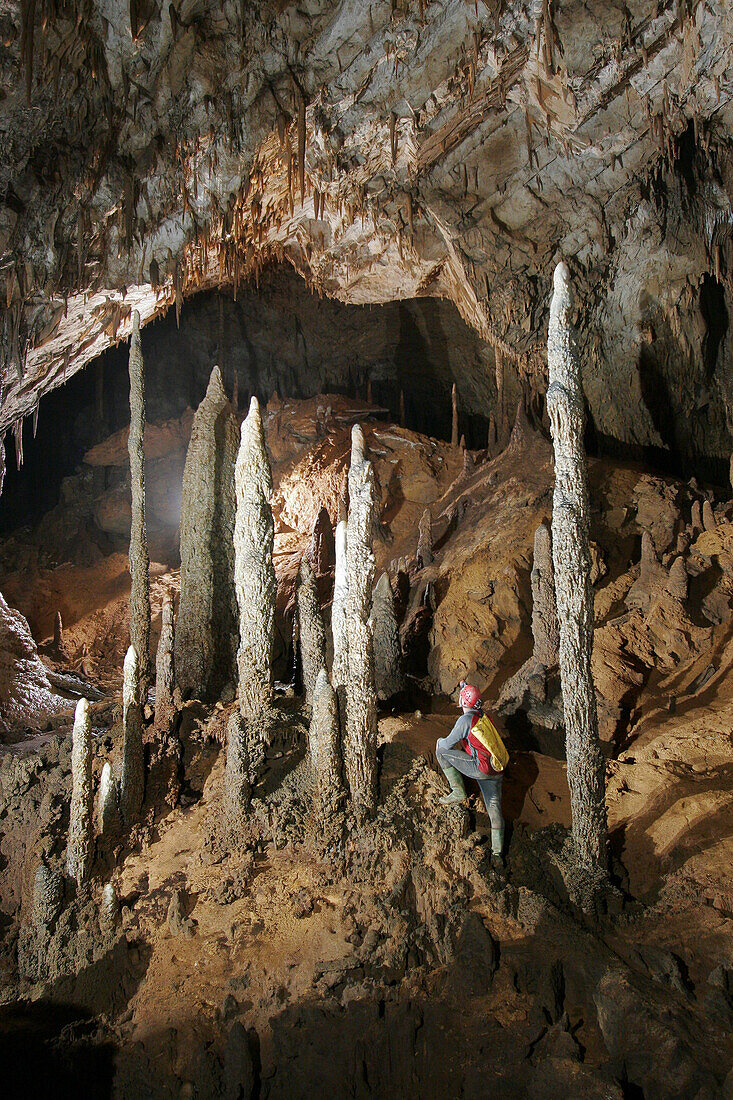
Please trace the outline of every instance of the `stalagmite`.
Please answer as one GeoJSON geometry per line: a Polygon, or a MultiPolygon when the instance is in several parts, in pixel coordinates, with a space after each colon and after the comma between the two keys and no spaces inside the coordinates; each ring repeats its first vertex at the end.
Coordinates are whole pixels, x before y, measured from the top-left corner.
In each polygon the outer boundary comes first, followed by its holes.
{"type": "Polygon", "coordinates": [[[557,665],[559,640],[554,573],[552,559],[551,533],[548,524],[544,522],[537,527],[534,539],[534,556],[531,577],[531,585],[533,602],[532,619],[532,628],[534,643],[534,657],[547,668],[557,665]]]}
{"type": "Polygon", "coordinates": [[[451,396],[452,400],[452,427],[451,442],[452,446],[457,447],[459,442],[459,425],[458,402],[457,385],[453,383],[451,396]]]}
{"type": "Polygon", "coordinates": [[[102,893],[100,912],[100,925],[103,931],[111,931],[115,928],[119,921],[120,913],[120,907],[118,898],[116,892],[112,883],[107,883],[104,887],[102,893]]]}
{"type": "Polygon", "coordinates": [[[64,890],[63,876],[58,872],[51,869],[43,862],[37,868],[34,879],[32,909],[32,921],[35,926],[48,932],[52,930],[61,912],[63,906],[64,890]]]}
{"type": "Polygon", "coordinates": [[[348,591],[346,620],[348,637],[348,673],[346,683],[346,724],[344,740],[344,769],[351,796],[354,802],[369,809],[375,808],[377,795],[376,739],[377,735],[377,713],[374,673],[373,643],[369,623],[374,565],[372,542],[375,491],[373,466],[365,454],[365,439],[359,424],[352,428],[352,445],[349,475],[349,513],[347,533],[347,557],[348,591]]]}
{"type": "Polygon", "coordinates": [[[111,765],[107,760],[103,766],[100,779],[98,799],[98,828],[103,837],[109,837],[115,835],[120,829],[120,808],[119,785],[113,774],[111,765]]]}
{"type": "Polygon", "coordinates": [[[716,525],[715,518],[710,501],[706,499],[703,501],[702,510],[702,524],[705,531],[715,530],[716,525]]]}
{"type": "Polygon", "coordinates": [[[321,507],[314,522],[311,539],[308,551],[308,556],[312,568],[318,577],[325,574],[332,566],[334,551],[334,538],[329,513],[325,507],[321,507]]]}
{"type": "Polygon", "coordinates": [[[313,693],[312,714],[309,730],[309,744],[311,763],[317,791],[320,812],[326,817],[335,809],[343,795],[341,771],[338,702],[325,668],[318,673],[313,693]]]}
{"type": "Polygon", "coordinates": [[[703,529],[703,525],[700,501],[696,499],[692,502],[691,511],[691,523],[694,533],[700,533],[703,529]]]}
{"type": "Polygon", "coordinates": [[[230,828],[234,829],[249,809],[251,797],[250,770],[250,762],[248,748],[248,734],[246,721],[239,712],[235,711],[230,717],[227,724],[227,743],[225,777],[225,813],[230,828]]]}
{"type": "Polygon", "coordinates": [[[90,875],[93,856],[93,805],[91,725],[88,700],[82,698],[77,702],[72,737],[72,792],[66,866],[69,877],[80,886],[90,875]]]}
{"type": "Polygon", "coordinates": [[[464,445],[462,449],[463,455],[462,478],[467,478],[475,471],[475,462],[472,454],[469,449],[465,446],[465,438],[463,441],[464,445]]]}
{"type": "Polygon", "coordinates": [[[555,485],[553,501],[552,536],[559,632],[559,656],[566,731],[567,773],[571,796],[572,833],[579,862],[590,870],[605,870],[607,863],[607,828],[604,763],[599,741],[595,690],[590,669],[594,626],[594,600],[592,586],[585,454],[583,448],[585,419],[581,377],[570,313],[572,300],[569,268],[563,261],[555,268],[548,337],[549,383],[547,401],[555,458],[555,485]]]}
{"type": "Polygon", "coordinates": [[[423,568],[432,563],[433,559],[432,528],[432,521],[429,509],[425,509],[420,519],[418,531],[417,563],[418,568],[423,568]]]}
{"type": "Polygon", "coordinates": [[[62,653],[64,649],[63,634],[63,625],[60,611],[57,611],[55,616],[54,625],[53,645],[57,653],[62,653]]]}
{"type": "Polygon", "coordinates": [[[226,396],[219,367],[214,366],[205,395],[194,417],[183,477],[180,530],[181,572],[179,613],[175,644],[175,673],[182,696],[217,700],[225,686],[235,682],[238,617],[234,583],[234,553],[233,536],[236,508],[234,473],[238,442],[237,422],[226,396]]]}
{"type": "Polygon", "coordinates": [[[345,689],[348,665],[348,640],[346,620],[346,612],[348,595],[347,550],[347,520],[341,519],[337,526],[335,536],[335,563],[334,586],[331,614],[331,622],[333,646],[332,682],[338,697],[340,715],[345,719],[345,689]]]}
{"type": "Polygon", "coordinates": [[[489,417],[488,431],[487,436],[487,446],[490,453],[495,449],[497,442],[497,433],[495,417],[493,411],[489,417]]]}
{"type": "Polygon", "coordinates": [[[139,702],[139,684],[140,678],[138,658],[135,648],[131,645],[128,649],[124,662],[123,677],[123,726],[124,730],[122,771],[120,789],[120,805],[124,824],[128,827],[138,816],[142,805],[144,790],[144,766],[142,736],[142,709],[139,702]]]}
{"type": "Polygon", "coordinates": [[[667,584],[667,592],[672,598],[681,602],[686,601],[688,594],[688,574],[684,559],[681,555],[675,559],[670,568],[667,584]]]}
{"type": "Polygon", "coordinates": [[[131,579],[130,608],[130,638],[140,661],[140,690],[145,691],[149,653],[150,625],[149,562],[145,516],[144,452],[143,448],[145,415],[144,368],[140,340],[140,313],[134,311],[129,353],[130,413],[130,426],[128,443],[131,477],[131,526],[129,556],[129,564],[131,579]]]}
{"type": "Polygon", "coordinates": [[[155,729],[160,733],[168,732],[175,709],[173,698],[174,684],[174,629],[173,598],[171,592],[166,592],[163,600],[161,612],[161,630],[156,657],[155,704],[155,729]]]}
{"type": "Polygon", "coordinates": [[[326,666],[326,642],[325,631],[314,573],[305,554],[301,562],[297,585],[297,608],[304,691],[306,704],[311,707],[317,674],[326,666]]]}
{"type": "Polygon", "coordinates": [[[401,388],[399,398],[399,420],[400,426],[405,427],[406,423],[406,419],[405,398],[404,391],[401,388]]]}
{"type": "Polygon", "coordinates": [[[404,689],[404,682],[401,650],[392,590],[387,572],[381,574],[373,593],[371,618],[373,641],[375,676],[375,685],[378,698],[383,701],[391,698],[404,689]]]}
{"type": "Polygon", "coordinates": [[[234,537],[236,594],[239,608],[239,643],[238,660],[240,709],[243,716],[252,717],[269,710],[272,693],[272,659],[276,590],[276,578],[272,560],[274,536],[274,528],[271,508],[272,478],[259,406],[256,397],[252,397],[249,412],[241,427],[241,442],[237,459],[235,477],[237,505],[234,537]]]}

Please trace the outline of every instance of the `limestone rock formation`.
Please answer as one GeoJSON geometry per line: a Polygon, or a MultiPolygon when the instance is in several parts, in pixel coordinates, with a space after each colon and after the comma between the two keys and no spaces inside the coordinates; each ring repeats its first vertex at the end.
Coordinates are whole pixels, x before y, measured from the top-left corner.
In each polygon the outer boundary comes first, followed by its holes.
{"type": "Polygon", "coordinates": [[[348,592],[346,621],[348,638],[348,673],[346,681],[346,722],[343,739],[344,769],[350,793],[354,802],[368,809],[375,808],[377,795],[377,762],[376,758],[377,712],[374,673],[373,643],[369,622],[374,565],[372,537],[375,504],[373,468],[365,453],[366,447],[362,429],[357,423],[352,430],[352,447],[349,474],[349,512],[347,536],[347,558],[348,592]]]}
{"type": "Polygon", "coordinates": [[[64,892],[63,876],[49,867],[45,862],[41,862],[35,873],[33,889],[32,910],[32,920],[37,929],[48,932],[52,931],[63,908],[64,892]]]}
{"type": "Polygon", "coordinates": [[[329,514],[326,508],[321,507],[314,522],[311,540],[308,551],[308,555],[312,569],[317,576],[323,575],[331,568],[334,558],[334,537],[329,514]]]}
{"type": "Polygon", "coordinates": [[[326,817],[336,808],[343,796],[343,787],[341,775],[340,731],[337,697],[323,667],[318,674],[313,692],[312,715],[309,730],[309,744],[310,756],[320,812],[326,817]]]}
{"type": "Polygon", "coordinates": [[[417,552],[416,556],[418,568],[423,568],[432,563],[433,559],[432,524],[431,514],[429,509],[425,509],[421,517],[419,524],[417,552]]]}
{"type": "Polygon", "coordinates": [[[234,529],[236,506],[234,475],[238,442],[237,420],[226,396],[220,370],[216,365],[212,370],[206,394],[194,417],[183,477],[180,530],[181,573],[178,624],[175,645],[176,679],[183,697],[195,696],[212,701],[218,699],[223,688],[235,680],[238,617],[234,581],[234,529]]]}
{"type": "Polygon", "coordinates": [[[681,554],[676,557],[669,570],[660,561],[651,534],[646,530],[642,532],[641,551],[641,558],[638,578],[629,589],[625,599],[626,605],[631,608],[636,608],[646,615],[654,603],[667,598],[683,602],[687,599],[688,577],[684,559],[681,554]]]}
{"type": "Polygon", "coordinates": [[[0,732],[45,722],[50,715],[68,708],[70,702],[54,692],[45,667],[40,658],[26,619],[16,610],[10,607],[0,592],[0,732]]]}
{"type": "Polygon", "coordinates": [[[142,806],[144,791],[144,765],[142,735],[142,709],[139,702],[140,688],[140,672],[136,649],[131,644],[125,656],[123,674],[123,724],[124,732],[122,766],[120,789],[120,804],[123,821],[127,828],[137,819],[142,806]]]}
{"type": "Polygon", "coordinates": [[[161,612],[161,630],[156,657],[155,704],[155,728],[158,733],[163,735],[169,732],[171,723],[175,710],[173,695],[175,683],[174,670],[174,619],[173,598],[171,592],[166,592],[163,600],[161,612]]]}
{"type": "Polygon", "coordinates": [[[79,886],[89,877],[93,858],[93,804],[91,724],[88,700],[81,698],[77,704],[72,737],[72,792],[66,866],[69,877],[79,886]]]}
{"type": "Polygon", "coordinates": [[[304,691],[306,704],[312,706],[313,694],[318,673],[326,667],[326,636],[314,573],[306,555],[301,560],[296,592],[299,636],[304,691]]]}
{"type": "Polygon", "coordinates": [[[104,932],[108,932],[114,929],[119,922],[120,912],[120,904],[114,887],[112,883],[106,883],[103,889],[102,894],[100,912],[100,926],[104,932]]]}
{"type": "Polygon", "coordinates": [[[387,573],[382,573],[374,589],[372,600],[371,623],[374,656],[375,684],[378,699],[382,701],[388,700],[403,690],[404,686],[403,664],[392,589],[387,573]]]}
{"type": "Polygon", "coordinates": [[[132,502],[129,559],[131,582],[130,605],[130,640],[137,653],[140,664],[140,690],[145,691],[149,656],[150,620],[149,559],[145,515],[144,433],[146,413],[145,408],[145,374],[140,339],[140,314],[135,310],[129,351],[130,427],[128,441],[132,502]]]}
{"type": "Polygon", "coordinates": [[[271,704],[273,676],[272,663],[276,590],[276,581],[272,558],[273,551],[274,529],[270,500],[272,491],[272,476],[266,448],[260,409],[256,397],[252,397],[249,412],[243,423],[235,476],[237,505],[234,535],[236,593],[239,609],[239,631],[238,672],[240,709],[244,717],[265,713],[271,704]]]}
{"type": "Polygon", "coordinates": [[[335,565],[333,597],[331,611],[331,625],[333,645],[333,657],[332,682],[337,695],[341,719],[345,726],[346,708],[345,690],[348,672],[348,643],[347,620],[348,586],[347,549],[348,536],[346,519],[340,519],[335,532],[335,565]]]}
{"type": "Polygon", "coordinates": [[[115,836],[119,831],[121,823],[120,812],[120,794],[118,781],[114,776],[110,762],[106,760],[101,771],[98,798],[98,826],[100,834],[105,838],[115,836]]]}
{"type": "Polygon", "coordinates": [[[531,583],[533,603],[532,618],[532,628],[534,644],[534,656],[538,662],[549,668],[557,664],[559,640],[551,536],[549,525],[543,521],[535,531],[533,565],[531,575],[531,583]]]}
{"type": "Polygon", "coordinates": [[[225,774],[225,806],[224,810],[228,828],[234,832],[249,808],[251,796],[250,769],[247,722],[240,713],[235,711],[230,717],[227,724],[227,740],[225,774]]]}
{"type": "Polygon", "coordinates": [[[547,400],[555,457],[555,485],[553,501],[552,536],[559,633],[559,654],[566,733],[567,773],[571,796],[572,828],[578,860],[590,870],[606,868],[607,831],[604,765],[599,743],[596,698],[591,669],[594,622],[594,601],[591,577],[586,461],[583,445],[585,419],[580,369],[571,318],[572,301],[570,271],[562,261],[555,268],[548,337],[549,386],[547,400]]]}

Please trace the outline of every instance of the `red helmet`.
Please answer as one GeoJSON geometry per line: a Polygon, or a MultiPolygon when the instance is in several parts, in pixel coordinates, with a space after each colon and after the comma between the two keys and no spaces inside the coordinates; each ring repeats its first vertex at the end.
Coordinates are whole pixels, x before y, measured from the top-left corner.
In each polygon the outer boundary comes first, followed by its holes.
{"type": "Polygon", "coordinates": [[[481,703],[481,694],[478,688],[461,680],[459,698],[459,706],[466,707],[472,709],[481,703]]]}

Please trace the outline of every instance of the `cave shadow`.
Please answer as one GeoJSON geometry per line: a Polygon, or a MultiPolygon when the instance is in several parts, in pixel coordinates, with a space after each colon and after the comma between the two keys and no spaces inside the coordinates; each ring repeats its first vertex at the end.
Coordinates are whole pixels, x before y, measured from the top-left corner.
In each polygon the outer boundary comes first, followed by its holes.
{"type": "Polygon", "coordinates": [[[43,1097],[53,1097],[57,1100],[106,1100],[112,1095],[116,1046],[109,1037],[99,1039],[99,1024],[89,1012],[72,1004],[39,1000],[32,1002],[20,1001],[0,1007],[0,1064],[2,1068],[2,1093],[4,1100],[34,1100],[43,1097]]]}

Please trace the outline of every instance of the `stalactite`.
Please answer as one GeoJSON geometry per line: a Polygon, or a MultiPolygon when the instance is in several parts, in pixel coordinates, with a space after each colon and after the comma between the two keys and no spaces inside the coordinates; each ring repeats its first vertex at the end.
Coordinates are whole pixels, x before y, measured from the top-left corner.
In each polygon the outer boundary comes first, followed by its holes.
{"type": "Polygon", "coordinates": [[[418,568],[423,568],[433,562],[432,522],[431,515],[429,509],[425,509],[422,515],[419,523],[417,552],[416,556],[418,568]]]}
{"type": "Polygon", "coordinates": [[[133,314],[133,324],[129,354],[130,406],[130,426],[128,444],[131,478],[131,495],[132,501],[129,564],[131,579],[130,608],[130,638],[140,663],[140,690],[146,692],[149,654],[150,622],[149,561],[145,514],[144,435],[145,414],[144,367],[140,343],[140,315],[136,310],[133,314]]]}
{"type": "Polygon", "coordinates": [[[275,603],[277,586],[272,559],[274,536],[274,528],[271,508],[272,478],[259,406],[256,397],[252,397],[249,412],[241,427],[241,440],[235,472],[237,506],[234,537],[235,559],[235,583],[239,612],[239,644],[238,657],[240,709],[244,717],[255,717],[270,708],[272,692],[272,655],[274,636],[275,603]]]}
{"type": "Polygon", "coordinates": [[[359,424],[352,428],[352,445],[349,475],[349,512],[347,538],[348,597],[347,601],[348,673],[346,684],[346,727],[344,741],[344,766],[349,789],[354,802],[368,809],[375,808],[377,795],[376,741],[377,735],[377,712],[374,679],[373,643],[369,623],[374,565],[372,547],[375,501],[375,487],[372,463],[366,458],[364,434],[359,424]]]}
{"type": "Polygon", "coordinates": [[[311,707],[317,674],[326,666],[326,637],[315,577],[306,555],[304,555],[300,566],[296,594],[303,682],[306,705],[311,707]]]}
{"type": "Polygon", "coordinates": [[[67,850],[67,874],[80,886],[90,875],[93,856],[93,805],[91,724],[88,700],[82,698],[77,702],[72,737],[72,792],[67,850]]]}
{"type": "Polygon", "coordinates": [[[589,533],[586,462],[583,446],[585,419],[580,367],[571,320],[572,301],[570,272],[563,261],[555,268],[548,337],[549,384],[547,400],[555,457],[555,485],[553,503],[552,536],[559,632],[559,654],[566,732],[567,775],[571,794],[572,833],[578,859],[588,870],[605,870],[607,862],[607,824],[605,800],[605,769],[599,741],[595,690],[592,677],[591,662],[594,622],[589,533]]]}
{"type": "Polygon", "coordinates": [[[402,656],[392,590],[387,573],[382,573],[374,589],[372,600],[371,621],[373,640],[376,694],[380,701],[386,701],[401,692],[404,687],[402,656]]]}
{"type": "Polygon", "coordinates": [[[120,791],[120,802],[123,821],[128,828],[137,818],[142,806],[144,791],[144,765],[142,735],[142,709],[140,703],[140,675],[138,657],[135,648],[131,645],[128,649],[124,662],[123,677],[123,749],[122,772],[120,791]]]}
{"type": "Polygon", "coordinates": [[[322,668],[318,674],[313,690],[312,715],[309,730],[309,744],[310,758],[317,794],[316,800],[320,816],[327,821],[340,804],[344,794],[341,771],[339,719],[337,697],[329,681],[326,669],[322,668]]]}
{"type": "Polygon", "coordinates": [[[454,381],[452,388],[452,424],[451,443],[453,447],[457,447],[459,442],[459,423],[458,400],[457,386],[454,381]]]}

